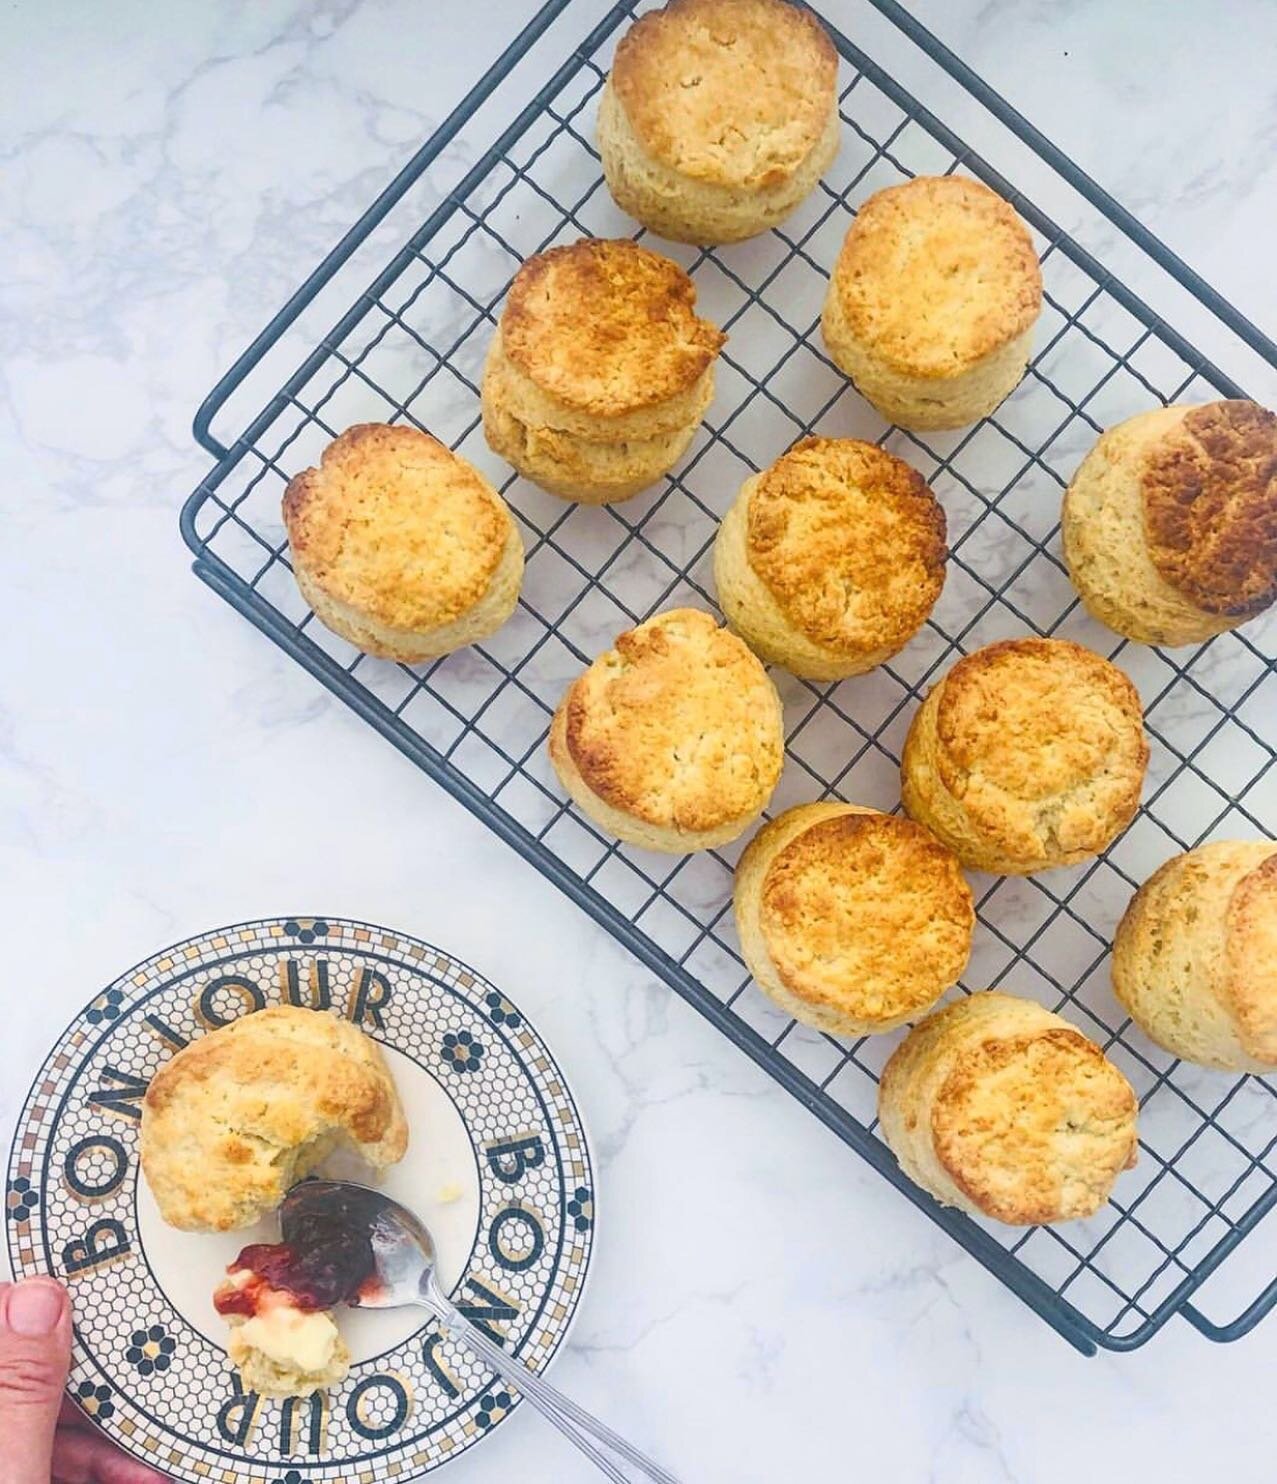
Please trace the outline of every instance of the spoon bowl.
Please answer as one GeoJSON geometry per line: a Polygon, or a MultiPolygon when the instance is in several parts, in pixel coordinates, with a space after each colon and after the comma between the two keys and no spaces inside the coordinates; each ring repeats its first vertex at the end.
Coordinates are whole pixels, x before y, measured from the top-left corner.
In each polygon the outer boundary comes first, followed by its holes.
{"type": "Polygon", "coordinates": [[[279,1210],[284,1242],[328,1291],[354,1307],[391,1309],[415,1304],[432,1312],[453,1335],[484,1360],[593,1461],[600,1471],[617,1484],[628,1484],[628,1477],[597,1444],[602,1444],[658,1484],[678,1484],[677,1480],[596,1418],[554,1388],[504,1348],[510,1338],[496,1328],[475,1326],[444,1294],[437,1278],[435,1245],[428,1228],[412,1211],[379,1191],[351,1181],[309,1179],[292,1188],[279,1210]]]}
{"type": "Polygon", "coordinates": [[[351,1307],[387,1309],[424,1303],[431,1284],[435,1282],[436,1250],[430,1231],[412,1211],[383,1193],[355,1182],[311,1179],[294,1186],[279,1210],[284,1242],[300,1251],[321,1244],[350,1255],[350,1285],[345,1301],[351,1307]]]}

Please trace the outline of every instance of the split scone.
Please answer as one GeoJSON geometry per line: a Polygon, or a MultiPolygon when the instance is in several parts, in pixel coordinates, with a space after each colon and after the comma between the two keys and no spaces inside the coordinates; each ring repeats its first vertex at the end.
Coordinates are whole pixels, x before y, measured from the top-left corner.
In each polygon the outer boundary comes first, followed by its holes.
{"type": "Polygon", "coordinates": [[[822,317],[822,331],[830,356],[886,420],[913,431],[964,427],[991,413],[1019,382],[1029,358],[1033,328],[1043,306],[1040,265],[1029,232],[1012,207],[986,185],[961,176],[923,177],[877,192],[859,208],[834,267],[822,317]]]}
{"type": "Polygon", "coordinates": [[[695,313],[696,290],[688,274],[675,262],[629,240],[584,239],[528,258],[514,278],[485,364],[481,392],[485,436],[493,450],[540,487],[563,498],[599,505],[627,499],[663,476],[684,455],[714,394],[713,365],[726,336],[695,313]]]}
{"type": "Polygon", "coordinates": [[[1277,603],[1277,415],[1247,400],[1225,400],[1197,406],[1173,406],[1140,414],[1106,431],[1079,467],[1065,494],[1062,517],[1063,549],[1071,578],[1090,614],[1116,632],[1143,643],[1172,646],[1198,643],[1247,622],[1277,603]]]}
{"type": "Polygon", "coordinates": [[[733,243],[778,225],[808,196],[835,158],[840,140],[836,49],[813,12],[776,0],[674,0],[638,19],[620,41],[599,106],[598,141],[605,178],[618,205],[663,238],[699,244],[733,243]]]}
{"type": "Polygon", "coordinates": [[[245,1227],[277,1208],[289,1189],[338,1147],[351,1148],[376,1171],[400,1161],[407,1149],[408,1127],[395,1085],[378,1046],[354,1025],[327,1012],[279,1004],[238,1019],[194,1041],[173,1056],[152,1079],[142,1105],[141,1156],[143,1171],[166,1223],[187,1231],[226,1231],[245,1227]]]}
{"type": "Polygon", "coordinates": [[[400,425],[362,424],[350,428],[325,449],[318,467],[304,470],[289,482],[283,500],[283,517],[288,532],[293,570],[303,596],[328,628],[369,654],[411,664],[437,657],[490,636],[510,617],[519,596],[524,560],[522,540],[507,504],[477,469],[426,432],[400,425]]]}
{"type": "Polygon", "coordinates": [[[780,777],[783,761],[783,721],[779,696],[760,662],[742,641],[700,610],[680,609],[659,614],[622,635],[568,689],[555,714],[549,734],[550,757],[564,789],[590,818],[619,839],[660,852],[685,853],[726,843],[739,836],[764,809],[780,777]]]}
{"type": "Polygon", "coordinates": [[[906,463],[876,445],[852,439],[806,437],[765,470],[748,480],[719,528],[713,564],[719,602],[729,623],[762,658],[805,678],[828,682],[868,671],[896,654],[924,623],[943,589],[947,554],[945,512],[921,476],[906,463]]]}
{"type": "Polygon", "coordinates": [[[849,804],[830,802],[798,806],[783,813],[759,830],[741,858],[735,875],[734,906],[742,954],[757,983],[781,1008],[803,1022],[833,1034],[850,1036],[889,1030],[919,1016],[960,978],[969,956],[975,918],[971,892],[952,852],[914,821],[849,804]]]}
{"type": "Polygon", "coordinates": [[[227,1349],[230,1361],[238,1369],[245,1390],[272,1397],[307,1396],[316,1391],[341,1384],[350,1370],[350,1354],[330,1311],[339,1296],[324,1296],[291,1286],[296,1280],[286,1267],[292,1255],[284,1246],[265,1244],[246,1247],[229,1269],[227,1279],[214,1293],[214,1307],[230,1325],[227,1349]]]}
{"type": "Polygon", "coordinates": [[[989,990],[933,1013],[911,1031],[886,1064],[878,1090],[881,1132],[906,1174],[941,1203],[1012,1225],[1035,1225],[1090,1217],[1106,1203],[1118,1176],[1137,1162],[1137,1099],[1128,1081],[1095,1044],[1060,1017],[1034,1002],[989,990]]]}
{"type": "Polygon", "coordinates": [[[1277,1069],[1277,841],[1215,841],[1166,861],[1134,895],[1117,930],[1112,959],[1113,986],[1118,1000],[1152,1041],[1184,1060],[1229,1071],[1263,1073],[1277,1069]]]}
{"type": "Polygon", "coordinates": [[[1149,754],[1139,696],[1130,679],[1108,660],[1068,640],[1025,638],[993,643],[959,660],[931,690],[910,724],[902,758],[902,794],[906,811],[951,848],[966,867],[998,874],[1028,874],[1051,867],[1075,864],[1105,850],[1130,823],[1137,810],[1149,754]]]}

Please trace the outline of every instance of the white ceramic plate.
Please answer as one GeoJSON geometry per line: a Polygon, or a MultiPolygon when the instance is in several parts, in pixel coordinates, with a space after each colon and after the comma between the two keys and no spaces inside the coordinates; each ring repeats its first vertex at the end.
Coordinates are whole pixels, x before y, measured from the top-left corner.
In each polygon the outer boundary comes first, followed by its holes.
{"type": "Polygon", "coordinates": [[[593,1176],[585,1134],[569,1090],[552,1057],[513,1003],[473,970],[410,936],[347,920],[298,918],[261,921],[213,931],[159,952],[100,993],[62,1036],[37,1077],[21,1116],[9,1162],[5,1226],[14,1274],[53,1273],[72,1288],[77,1326],[70,1394],[123,1449],[177,1479],[202,1484],[301,1484],[308,1479],[357,1484],[429,1472],[485,1435],[518,1401],[464,1347],[443,1336],[425,1311],[342,1312],[339,1321],[356,1363],[343,1386],[300,1402],[245,1395],[224,1351],[225,1324],[212,1309],[211,1294],[226,1266],[247,1242],[278,1239],[272,1222],[226,1236],[176,1232],[163,1223],[138,1168],[139,1104],[149,1080],[177,1047],[232,1018],[288,1000],[345,1015],[382,1043],[412,1126],[409,1154],[383,1181],[384,1189],[420,1213],[437,1237],[442,1281],[462,1308],[537,1371],[566,1337],[593,1250],[593,1176]]]}

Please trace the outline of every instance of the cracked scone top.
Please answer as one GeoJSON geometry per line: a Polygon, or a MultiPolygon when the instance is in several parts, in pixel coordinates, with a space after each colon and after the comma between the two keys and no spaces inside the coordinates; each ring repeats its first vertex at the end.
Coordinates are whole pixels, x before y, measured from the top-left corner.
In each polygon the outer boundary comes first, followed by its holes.
{"type": "Polygon", "coordinates": [[[693,179],[733,187],[773,186],[789,178],[808,156],[826,129],[837,69],[837,52],[814,14],[778,0],[673,0],[664,8],[647,14],[634,23],[617,46],[610,81],[637,139],[651,157],[693,179]]]}
{"type": "Polygon", "coordinates": [[[828,802],[797,806],[779,815],[754,836],[735,870],[734,905],[743,956],[757,983],[790,1015],[831,1034],[856,1035],[888,1030],[915,1018],[960,978],[969,956],[974,917],[971,892],[952,852],[915,821],[844,803],[828,802]]]}
{"type": "Polygon", "coordinates": [[[738,836],[765,806],[780,777],[783,760],[783,727],[780,700],[762,665],[742,641],[700,610],[680,609],[663,613],[624,633],[568,689],[554,716],[549,741],[551,759],[565,788],[585,812],[618,838],[653,849],[679,853],[724,843],[738,836]]]}
{"type": "Polygon", "coordinates": [[[762,658],[809,679],[833,680],[867,671],[894,655],[923,625],[943,587],[947,554],[945,513],[921,476],[900,458],[860,439],[805,437],[766,470],[748,480],[720,527],[715,546],[715,575],[719,601],[730,624],[762,658]]]}
{"type": "Polygon", "coordinates": [[[923,177],[878,191],[859,208],[834,267],[822,317],[822,332],[832,358],[887,420],[915,430],[966,426],[991,412],[1017,384],[1027,362],[1033,328],[1043,305],[1040,264],[1027,228],[1010,205],[987,186],[961,176],[923,177]]]}
{"type": "Polygon", "coordinates": [[[674,0],[637,20],[620,41],[600,103],[598,135],[605,176],[618,204],[659,234],[678,240],[707,243],[736,241],[776,225],[810,192],[837,152],[840,129],[836,103],[837,52],[815,15],[781,0],[674,0]]]}
{"type": "Polygon", "coordinates": [[[325,448],[319,466],[302,471],[290,481],[282,503],[298,587],[325,625],[367,652],[411,663],[444,654],[489,635],[505,621],[517,600],[523,569],[523,545],[507,505],[479,471],[432,436],[409,426],[364,423],[350,428],[325,448]]]}
{"type": "Polygon", "coordinates": [[[596,437],[610,425],[635,436],[648,436],[678,427],[699,410],[699,385],[726,338],[720,330],[695,314],[696,290],[691,278],[676,262],[629,240],[585,239],[532,256],[519,269],[508,294],[494,351],[547,398],[561,428],[596,437]]]}
{"type": "Polygon", "coordinates": [[[993,643],[960,660],[932,689],[910,725],[902,763],[902,792],[906,810],[947,844],[967,867],[1003,874],[1026,874],[1049,867],[1073,864],[1100,853],[1128,826],[1138,806],[1148,754],[1138,693],[1128,678],[1108,660],[1068,640],[1027,638],[993,643]]]}
{"type": "Polygon", "coordinates": [[[1277,415],[1250,401],[1234,399],[1200,405],[1160,408],[1135,416],[1106,431],[1078,469],[1066,492],[1062,518],[1064,552],[1071,577],[1090,613],[1117,632],[1141,642],[1174,646],[1199,642],[1244,623],[1277,603],[1277,415]]]}
{"type": "Polygon", "coordinates": [[[327,1012],[280,1004],[246,1016],[191,1042],[162,1067],[150,1084],[142,1107],[141,1150],[143,1169],[164,1220],[183,1230],[225,1231],[245,1227],[278,1206],[289,1188],[338,1147],[352,1148],[376,1170],[400,1161],[407,1149],[408,1129],[396,1088],[378,1046],[354,1025],[327,1012]]]}
{"type": "Polygon", "coordinates": [[[906,1174],[943,1204],[1014,1225],[1032,1225],[1084,1218],[1095,1213],[1108,1199],[1118,1175],[1135,1164],[1137,1152],[1137,1101],[1129,1082],[1096,1045],[1061,1018],[1035,1002],[989,990],[933,1013],[910,1032],[885,1066],[878,1090],[881,1131],[906,1174]]]}
{"type": "Polygon", "coordinates": [[[481,391],[484,432],[490,447],[527,478],[560,497],[590,503],[610,503],[628,498],[660,478],[685,452],[712,397],[715,360],[726,336],[695,313],[696,287],[680,265],[629,240],[583,239],[528,258],[515,277],[485,363],[481,391]]]}

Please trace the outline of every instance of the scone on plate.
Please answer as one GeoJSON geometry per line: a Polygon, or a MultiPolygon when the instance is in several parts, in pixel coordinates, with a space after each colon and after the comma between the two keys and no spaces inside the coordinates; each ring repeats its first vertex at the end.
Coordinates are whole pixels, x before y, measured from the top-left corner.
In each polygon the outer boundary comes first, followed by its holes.
{"type": "Polygon", "coordinates": [[[522,541],[507,505],[478,470],[427,433],[402,425],[364,424],[351,427],[324,450],[319,467],[304,470],[290,481],[282,501],[294,572],[303,596],[328,628],[371,655],[413,663],[440,656],[489,636],[507,620],[519,596],[524,560],[522,541]]]}
{"type": "Polygon", "coordinates": [[[1104,851],[1129,824],[1137,811],[1148,755],[1139,696],[1130,680],[1111,662],[1081,646],[1066,640],[1025,638],[994,643],[959,660],[930,691],[911,723],[902,759],[902,793],[906,811],[944,841],[967,867],[999,874],[1024,874],[1079,862],[1104,851]]]}
{"type": "Polygon", "coordinates": [[[580,502],[602,504],[626,499],[655,482],[683,456],[714,393],[713,365],[726,336],[695,313],[696,288],[680,265],[631,241],[584,239],[528,258],[514,278],[485,365],[481,389],[484,431],[491,448],[523,475],[553,494],[580,502]]]}
{"type": "Polygon", "coordinates": [[[253,1266],[255,1256],[282,1250],[264,1246],[247,1248],[229,1270],[227,1279],[214,1293],[214,1306],[230,1325],[227,1349],[230,1361],[239,1370],[245,1391],[273,1397],[308,1396],[315,1391],[341,1384],[350,1370],[350,1355],[330,1311],[285,1287],[277,1287],[253,1266]]]}
{"type": "Polygon", "coordinates": [[[836,95],[837,53],[815,15],[781,0],[670,0],[669,5],[640,17],[621,40],[599,106],[598,141],[605,178],[617,204],[661,237],[699,244],[736,242],[780,224],[811,192],[836,155],[841,134],[836,95]]]}
{"type": "Polygon", "coordinates": [[[1099,1047],[1057,1015],[1034,1002],[992,991],[976,994],[931,1015],[912,1030],[886,1064],[878,1090],[881,1132],[907,1175],[942,1204],[1013,1225],[1035,1225],[1090,1217],[1106,1203],[1118,1176],[1137,1162],[1137,1100],[1129,1082],[1099,1047]]]}
{"type": "Polygon", "coordinates": [[[1114,943],[1112,973],[1116,998],[1149,1038],[1177,1057],[1211,1067],[1237,1072],[1270,1073],[1277,1068],[1277,841],[1223,841],[1200,846],[1165,863],[1134,895],[1119,926],[1114,943]]]}
{"type": "Polygon", "coordinates": [[[830,681],[865,672],[895,655],[925,622],[943,587],[947,554],[945,513],[921,476],[906,463],[874,444],[851,439],[806,437],[767,469],[747,480],[720,527],[715,546],[714,569],[719,602],[731,627],[765,660],[812,680],[830,681]]]}
{"type": "Polygon", "coordinates": [[[378,1045],[352,1024],[326,1012],[280,1004],[238,1019],[183,1047],[152,1079],[142,1106],[141,1155],[143,1170],[165,1222],[191,1231],[224,1231],[246,1227],[279,1205],[290,1187],[339,1147],[350,1147],[377,1171],[400,1161],[407,1149],[408,1129],[398,1094],[378,1045]]]}
{"type": "Polygon", "coordinates": [[[1062,518],[1063,550],[1072,580],[1090,614],[1117,632],[1140,642],[1170,646],[1197,643],[1239,626],[1277,602],[1277,416],[1251,401],[1225,400],[1202,405],[1160,408],[1136,416],[1106,431],[1079,467],[1065,494],[1062,518]]]}
{"type": "Polygon", "coordinates": [[[550,757],[564,789],[590,818],[619,839],[657,851],[684,853],[720,845],[739,836],[764,809],[780,777],[783,761],[783,725],[780,698],[761,664],[741,640],[699,610],[681,609],[659,614],[624,634],[569,687],[555,714],[549,736],[550,757]]]}
{"type": "Polygon", "coordinates": [[[1028,230],[1010,205],[987,186],[961,176],[923,177],[877,192],[859,208],[833,270],[822,317],[822,331],[830,356],[886,420],[912,430],[961,428],[989,414],[1017,385],[1028,361],[1033,329],[1043,304],[1040,265],[1028,230]]]}
{"type": "Polygon", "coordinates": [[[971,893],[953,854],[914,821],[845,803],[829,802],[793,807],[760,829],[741,858],[735,875],[734,906],[742,954],[757,983],[790,1015],[825,1032],[849,1036],[889,1030],[917,1017],[958,980],[968,960],[975,917],[971,893]]]}

